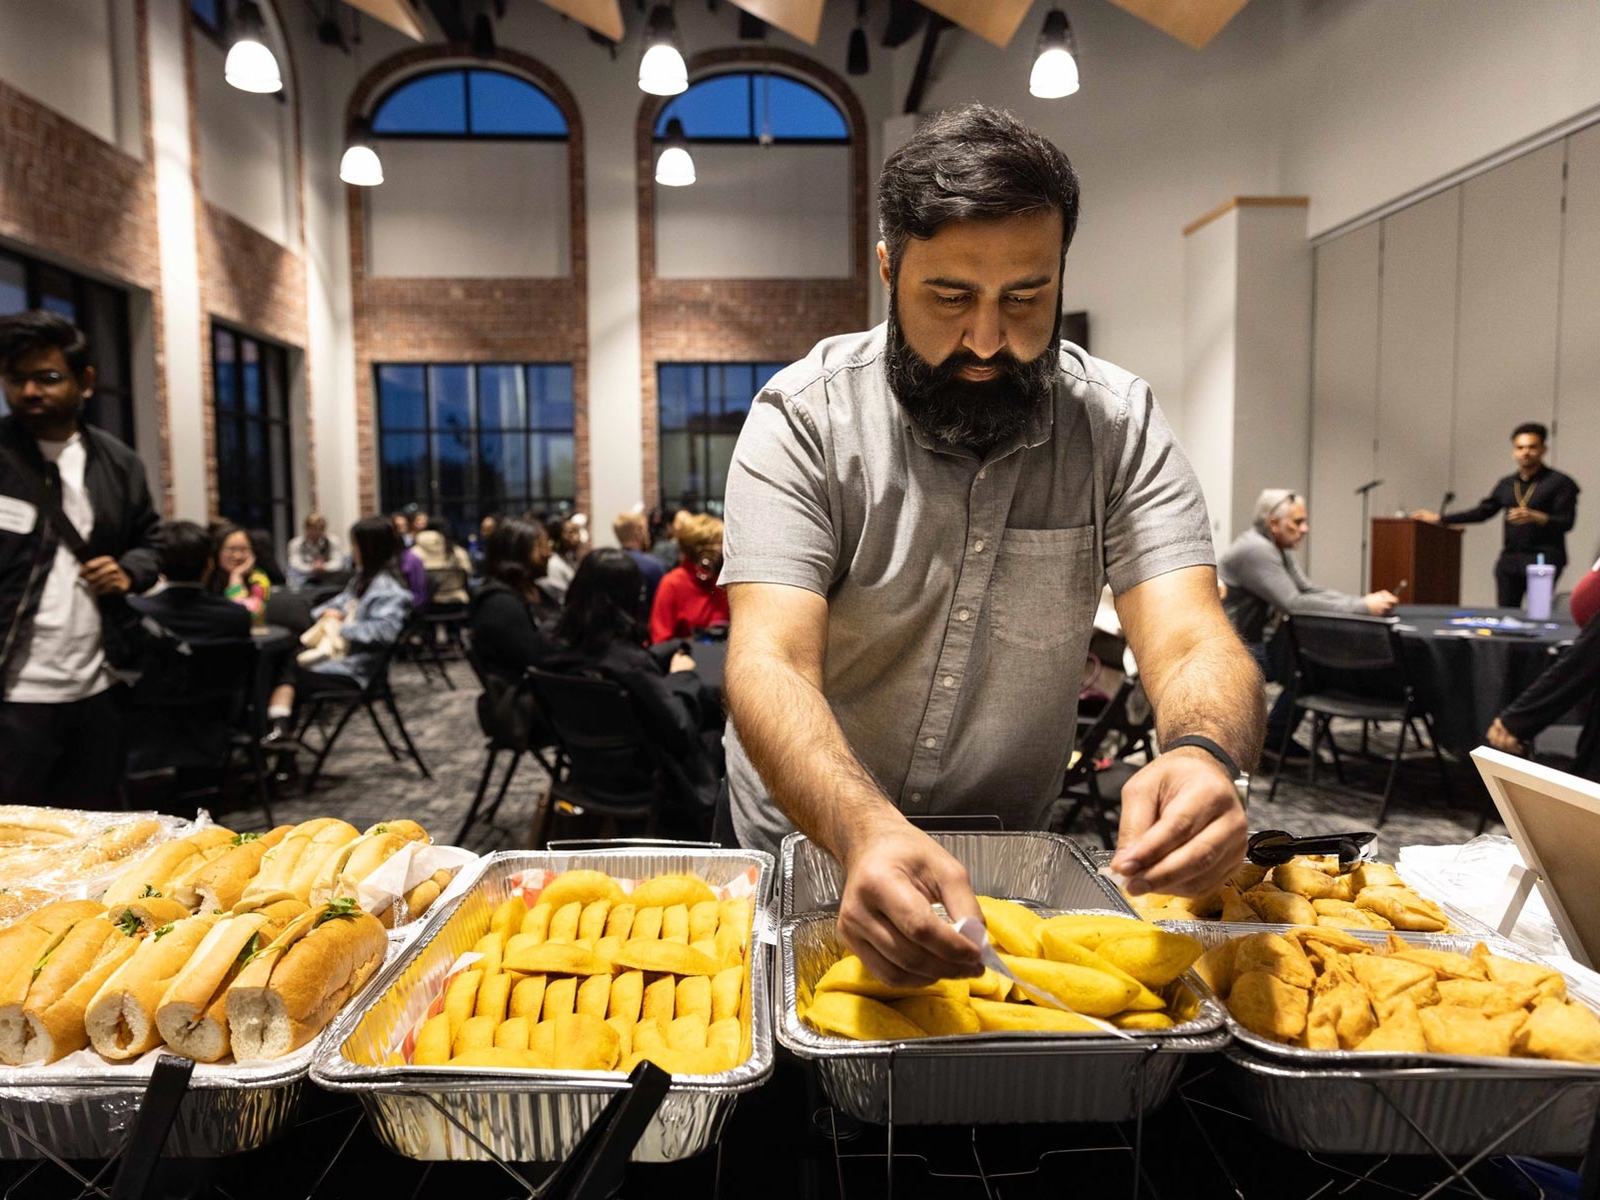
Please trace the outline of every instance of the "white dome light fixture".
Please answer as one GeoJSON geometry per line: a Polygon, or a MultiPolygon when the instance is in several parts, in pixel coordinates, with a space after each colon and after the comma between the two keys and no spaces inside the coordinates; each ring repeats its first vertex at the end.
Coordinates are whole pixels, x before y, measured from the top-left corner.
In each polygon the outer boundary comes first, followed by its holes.
{"type": "Polygon", "coordinates": [[[680,119],[672,118],[666,128],[666,144],[656,163],[655,181],[662,186],[682,187],[694,184],[696,180],[695,167],[687,146],[687,138],[680,119]]]}
{"type": "Polygon", "coordinates": [[[384,181],[383,169],[379,157],[370,142],[370,122],[363,118],[355,118],[351,123],[340,165],[340,178],[342,182],[355,186],[370,187],[381,185],[384,181]]]}
{"type": "Polygon", "coordinates": [[[233,87],[250,93],[269,94],[282,91],[283,83],[279,65],[272,51],[265,43],[265,22],[255,0],[239,0],[233,24],[237,35],[228,52],[225,62],[225,80],[233,87]]]}
{"type": "Polygon", "coordinates": [[[645,46],[639,67],[638,84],[641,90],[650,94],[667,96],[680,94],[688,88],[687,72],[671,7],[665,4],[657,4],[650,12],[646,25],[645,46]]]}
{"type": "Polygon", "coordinates": [[[1074,38],[1065,12],[1058,8],[1048,12],[1038,40],[1035,61],[1030,75],[1029,90],[1033,96],[1046,99],[1064,98],[1078,92],[1080,84],[1074,38]]]}

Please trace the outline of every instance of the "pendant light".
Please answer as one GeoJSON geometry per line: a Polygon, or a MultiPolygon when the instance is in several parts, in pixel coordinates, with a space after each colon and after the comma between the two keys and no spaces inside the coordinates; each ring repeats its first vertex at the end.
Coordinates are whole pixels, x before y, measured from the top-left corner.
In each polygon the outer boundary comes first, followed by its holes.
{"type": "Polygon", "coordinates": [[[1066,13],[1057,7],[1048,12],[1037,43],[1036,58],[1030,77],[1029,88],[1031,95],[1039,98],[1054,99],[1069,96],[1078,91],[1080,85],[1075,43],[1066,13]]]}
{"type": "Polygon", "coordinates": [[[650,12],[646,26],[645,47],[640,63],[638,85],[643,92],[656,95],[677,95],[688,89],[687,72],[672,11],[668,4],[657,4],[650,12]]]}
{"type": "Polygon", "coordinates": [[[225,61],[225,80],[234,87],[250,93],[269,94],[281,91],[283,86],[279,65],[272,51],[265,43],[265,21],[255,0],[239,0],[233,24],[236,34],[225,61]]]}
{"type": "Polygon", "coordinates": [[[847,53],[847,73],[852,76],[863,76],[868,74],[870,69],[867,37],[864,25],[866,0],[858,0],[856,25],[850,36],[847,53]]]}
{"type": "Polygon", "coordinates": [[[377,186],[385,182],[381,161],[370,141],[371,131],[369,119],[357,117],[351,121],[345,149],[340,165],[340,180],[347,184],[366,187],[377,186]]]}
{"type": "Polygon", "coordinates": [[[681,120],[673,118],[668,121],[666,132],[666,143],[656,163],[655,181],[663,186],[680,187],[692,185],[696,180],[694,163],[688,149],[688,142],[681,120]]]}

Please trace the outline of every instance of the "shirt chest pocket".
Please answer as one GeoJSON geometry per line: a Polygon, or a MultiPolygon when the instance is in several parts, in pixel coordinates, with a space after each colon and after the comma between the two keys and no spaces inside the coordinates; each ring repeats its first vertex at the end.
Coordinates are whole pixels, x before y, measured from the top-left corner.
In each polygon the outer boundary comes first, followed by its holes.
{"type": "Polygon", "coordinates": [[[1052,650],[1083,636],[1101,589],[1101,572],[1096,569],[1094,525],[1052,530],[1005,530],[995,562],[990,588],[991,614],[990,633],[997,642],[1031,650],[1052,650]]]}

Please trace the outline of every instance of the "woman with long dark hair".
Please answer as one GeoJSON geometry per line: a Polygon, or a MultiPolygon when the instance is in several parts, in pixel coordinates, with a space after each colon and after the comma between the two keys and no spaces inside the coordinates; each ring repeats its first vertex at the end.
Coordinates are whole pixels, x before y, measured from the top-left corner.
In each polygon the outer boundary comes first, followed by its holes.
{"type": "Polygon", "coordinates": [[[484,671],[512,683],[516,682],[528,667],[544,665],[557,650],[549,632],[561,613],[561,606],[540,587],[553,549],[541,524],[524,517],[507,517],[497,524],[486,540],[483,567],[484,582],[468,604],[473,651],[484,671]]]}
{"type": "Polygon", "coordinates": [[[360,519],[349,531],[355,575],[340,594],[312,611],[315,624],[302,641],[318,630],[323,631],[316,640],[330,652],[316,661],[299,663],[296,683],[282,683],[274,690],[269,703],[270,743],[287,740],[297,691],[308,687],[350,690],[362,688],[372,680],[384,652],[400,639],[412,610],[412,594],[399,575],[400,540],[391,521],[382,515],[360,519]]]}

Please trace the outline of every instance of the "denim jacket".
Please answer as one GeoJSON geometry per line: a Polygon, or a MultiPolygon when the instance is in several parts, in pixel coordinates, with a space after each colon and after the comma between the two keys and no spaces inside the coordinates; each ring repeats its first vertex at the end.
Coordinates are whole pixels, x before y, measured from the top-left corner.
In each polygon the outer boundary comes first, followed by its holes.
{"type": "Polygon", "coordinates": [[[399,640],[412,611],[413,603],[409,589],[385,570],[375,576],[364,594],[359,599],[354,596],[354,582],[337,596],[314,609],[312,615],[316,617],[329,610],[338,609],[347,613],[339,632],[348,644],[347,652],[342,658],[324,660],[315,664],[311,669],[320,673],[342,674],[354,678],[364,686],[370,683],[385,650],[399,640]]]}

